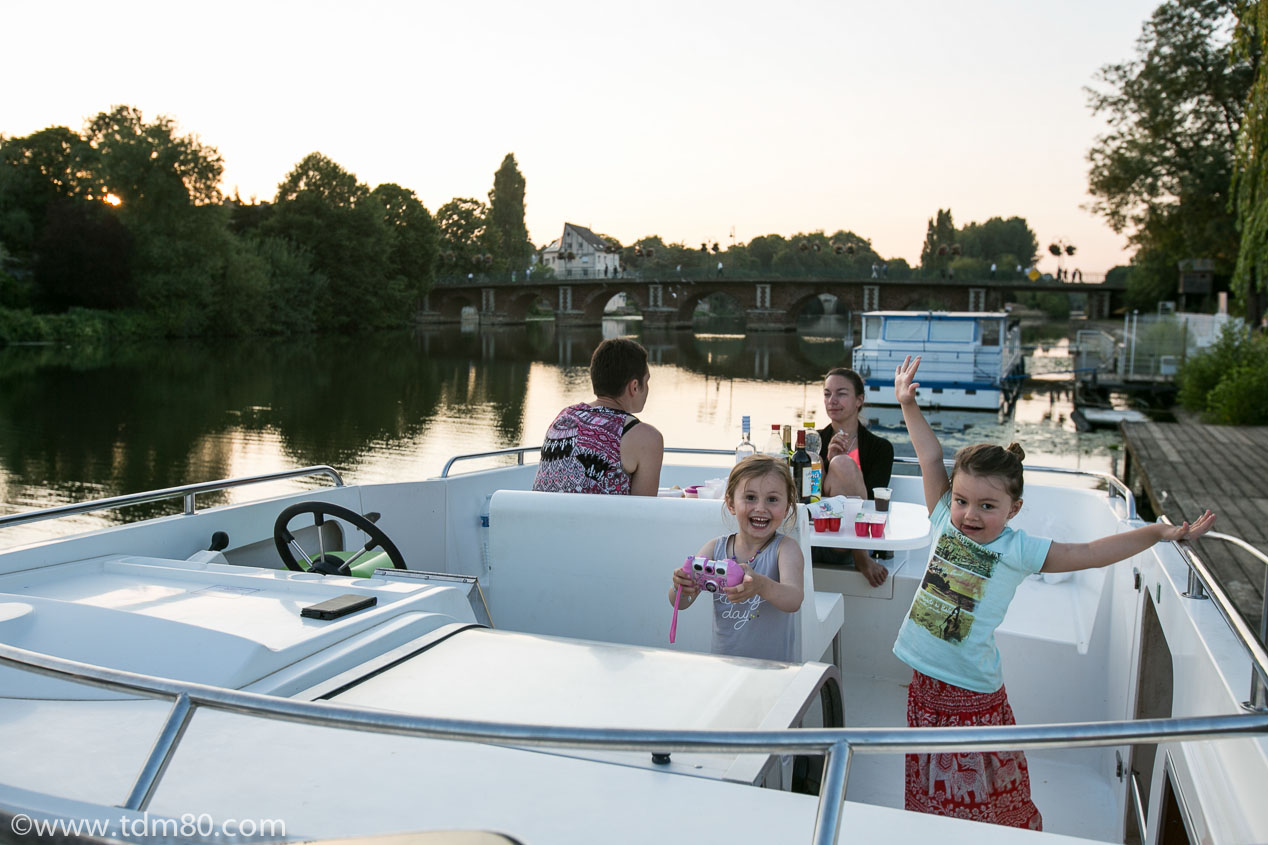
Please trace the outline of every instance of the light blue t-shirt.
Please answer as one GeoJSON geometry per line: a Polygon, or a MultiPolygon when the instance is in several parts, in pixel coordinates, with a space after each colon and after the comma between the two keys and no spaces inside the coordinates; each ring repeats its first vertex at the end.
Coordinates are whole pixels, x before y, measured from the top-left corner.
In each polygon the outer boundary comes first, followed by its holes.
{"type": "Polygon", "coordinates": [[[995,692],[1003,685],[1000,657],[994,635],[1021,580],[1041,569],[1053,540],[1033,537],[1005,526],[1000,536],[984,547],[962,534],[950,521],[950,491],[946,493],[929,516],[937,539],[923,579],[892,650],[898,658],[924,674],[950,684],[981,693],[995,692]]]}

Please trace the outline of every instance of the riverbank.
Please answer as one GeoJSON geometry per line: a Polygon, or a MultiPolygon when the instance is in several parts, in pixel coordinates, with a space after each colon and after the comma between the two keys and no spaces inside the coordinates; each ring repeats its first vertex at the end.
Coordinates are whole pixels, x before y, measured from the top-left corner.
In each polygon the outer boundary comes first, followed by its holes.
{"type": "Polygon", "coordinates": [[[162,338],[162,333],[153,320],[138,312],[105,311],[74,308],[60,314],[37,314],[29,309],[0,308],[0,346],[15,344],[62,343],[82,344],[162,338]]]}

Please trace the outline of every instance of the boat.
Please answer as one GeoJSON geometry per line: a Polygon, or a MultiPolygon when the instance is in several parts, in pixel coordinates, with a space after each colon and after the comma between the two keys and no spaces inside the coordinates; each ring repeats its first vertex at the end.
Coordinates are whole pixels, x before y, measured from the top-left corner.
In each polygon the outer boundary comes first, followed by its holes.
{"type": "Polygon", "coordinates": [[[1135,409],[1084,405],[1075,407],[1071,414],[1071,418],[1079,431],[1089,431],[1095,428],[1117,428],[1121,422],[1147,422],[1151,419],[1143,412],[1135,409]]]}
{"type": "Polygon", "coordinates": [[[893,371],[908,356],[922,358],[920,387],[917,393],[922,407],[994,410],[1012,400],[1025,374],[1019,328],[1006,312],[876,311],[862,313],[862,340],[852,353],[853,368],[863,377],[868,404],[894,406],[893,371]]]}
{"type": "MultiPolygon", "coordinates": [[[[384,842],[650,842],[1243,843],[1268,841],[1266,652],[1192,548],[1163,544],[1109,568],[1023,582],[999,632],[1007,688],[1021,724],[1010,728],[906,729],[904,697],[910,674],[888,648],[921,579],[929,537],[904,536],[884,586],[874,589],[853,569],[808,565],[796,663],[708,655],[709,613],[684,612],[669,645],[668,571],[726,524],[717,500],[580,496],[531,492],[537,446],[456,456],[436,478],[358,485],[323,466],[169,488],[5,516],[0,527],[165,500],[181,502],[182,512],[0,550],[0,839],[7,841],[305,841],[384,837],[384,842]],[[1045,818],[1044,833],[903,811],[903,752],[960,747],[1027,748],[1034,796],[1045,818]],[[296,477],[325,479],[315,490],[206,507],[207,496],[232,487],[244,495],[273,480],[296,477]]],[[[1140,524],[1131,490],[1110,475],[1030,466],[1019,528],[1073,542],[1140,524]]],[[[686,487],[724,473],[729,453],[668,449],[661,484],[686,487]]],[[[921,480],[901,457],[892,484],[894,514],[923,512],[921,480]]],[[[799,505],[797,541],[812,543],[806,509],[799,505]]]]}

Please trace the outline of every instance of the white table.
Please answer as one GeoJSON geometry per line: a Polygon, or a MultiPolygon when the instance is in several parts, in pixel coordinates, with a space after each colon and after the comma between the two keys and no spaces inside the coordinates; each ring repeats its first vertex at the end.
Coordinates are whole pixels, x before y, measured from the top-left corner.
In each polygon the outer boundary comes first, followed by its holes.
{"type": "MultiPolygon", "coordinates": [[[[840,528],[836,531],[820,532],[814,530],[811,520],[810,545],[821,547],[876,550],[899,550],[917,548],[928,544],[931,540],[932,530],[926,506],[904,502],[891,502],[888,519],[883,537],[859,536],[855,534],[854,518],[856,512],[843,515],[840,528]]],[[[866,514],[875,513],[875,503],[869,500],[863,502],[861,510],[866,514]]]]}

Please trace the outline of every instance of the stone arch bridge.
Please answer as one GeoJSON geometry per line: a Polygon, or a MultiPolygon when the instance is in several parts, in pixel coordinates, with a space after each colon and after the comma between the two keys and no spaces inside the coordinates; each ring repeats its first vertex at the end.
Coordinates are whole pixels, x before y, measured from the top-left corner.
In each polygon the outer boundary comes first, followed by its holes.
{"type": "Polygon", "coordinates": [[[903,310],[996,311],[1022,291],[1053,291],[1088,294],[1088,318],[1105,319],[1119,306],[1125,289],[1120,285],[1005,279],[965,281],[929,280],[850,279],[654,280],[628,278],[552,279],[541,283],[475,280],[440,284],[427,294],[417,318],[423,324],[460,322],[464,308],[475,308],[483,325],[510,325],[523,323],[532,309],[553,311],[558,325],[600,325],[609,302],[619,294],[640,311],[647,327],[689,328],[697,305],[703,300],[719,293],[735,301],[744,315],[747,331],[794,331],[797,316],[823,293],[835,296],[849,313],[874,310],[903,310]]]}

